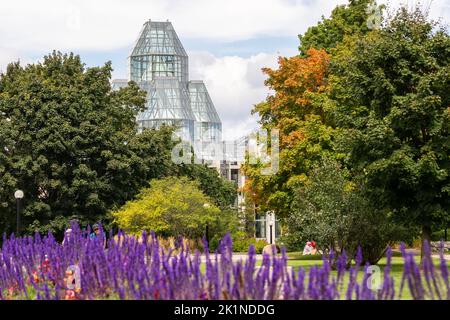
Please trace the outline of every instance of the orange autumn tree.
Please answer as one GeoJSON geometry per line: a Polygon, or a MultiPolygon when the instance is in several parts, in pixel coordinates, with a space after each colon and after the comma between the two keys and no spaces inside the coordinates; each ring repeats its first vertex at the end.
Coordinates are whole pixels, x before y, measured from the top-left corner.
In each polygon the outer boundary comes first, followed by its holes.
{"type": "Polygon", "coordinates": [[[312,48],[308,50],[306,58],[296,56],[289,58],[279,57],[279,68],[275,70],[268,68],[263,68],[263,72],[269,76],[265,83],[270,89],[274,90],[275,94],[268,97],[266,101],[255,106],[253,113],[257,112],[260,116],[263,127],[267,129],[278,128],[282,134],[282,145],[286,147],[295,145],[298,141],[303,139],[302,124],[310,115],[319,115],[321,121],[325,122],[324,110],[322,105],[315,103],[319,94],[325,92],[327,88],[327,78],[330,56],[323,50],[319,50],[312,48]]]}
{"type": "Polygon", "coordinates": [[[326,116],[329,103],[325,94],[328,87],[328,79],[330,56],[325,50],[310,48],[305,57],[297,56],[289,58],[279,58],[279,68],[275,70],[264,67],[263,72],[269,76],[265,83],[273,92],[265,101],[255,106],[252,112],[259,114],[262,127],[267,130],[278,129],[280,133],[280,169],[275,175],[261,176],[261,163],[254,165],[246,164],[244,168],[245,173],[249,178],[245,190],[258,200],[257,206],[262,210],[274,210],[278,214],[284,217],[288,214],[292,197],[293,188],[306,180],[306,175],[312,166],[326,154],[331,152],[331,143],[333,132],[330,119],[326,116]]]}
{"type": "Polygon", "coordinates": [[[334,109],[333,102],[327,98],[329,87],[328,81],[330,70],[330,55],[336,47],[346,36],[358,34],[363,35],[370,31],[367,24],[372,14],[369,9],[375,4],[375,0],[349,0],[347,4],[337,6],[328,18],[323,17],[317,24],[310,27],[303,35],[299,35],[300,42],[299,55],[291,58],[280,58],[278,70],[264,69],[269,78],[265,82],[274,92],[265,101],[255,106],[253,113],[258,113],[260,117],[260,122],[264,129],[276,128],[280,130],[281,137],[280,146],[280,167],[277,174],[269,176],[260,175],[261,164],[244,166],[246,173],[251,179],[251,186],[258,195],[258,206],[263,210],[273,210],[281,216],[289,215],[293,191],[299,183],[304,183],[311,168],[326,155],[330,154],[335,158],[341,156],[332,150],[332,138],[334,134],[333,124],[330,109],[334,109]]]}

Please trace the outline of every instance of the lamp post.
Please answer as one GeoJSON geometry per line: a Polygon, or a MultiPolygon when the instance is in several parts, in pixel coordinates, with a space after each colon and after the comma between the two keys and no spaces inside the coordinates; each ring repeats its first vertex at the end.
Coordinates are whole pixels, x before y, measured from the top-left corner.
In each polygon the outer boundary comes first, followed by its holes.
{"type": "MultiPolygon", "coordinates": [[[[205,233],[205,237],[208,244],[209,246],[209,226],[207,222],[206,224],[205,233]]],[[[205,203],[203,206],[206,210],[210,207],[209,203],[205,203]]]]}
{"type": "Polygon", "coordinates": [[[17,207],[16,226],[16,233],[18,237],[20,234],[20,215],[22,200],[24,196],[24,192],[21,190],[17,190],[14,194],[14,196],[16,200],[17,207]]]}
{"type": "Polygon", "coordinates": [[[274,220],[274,215],[273,213],[269,213],[268,215],[269,229],[269,234],[270,244],[273,244],[273,234],[274,220]]]}

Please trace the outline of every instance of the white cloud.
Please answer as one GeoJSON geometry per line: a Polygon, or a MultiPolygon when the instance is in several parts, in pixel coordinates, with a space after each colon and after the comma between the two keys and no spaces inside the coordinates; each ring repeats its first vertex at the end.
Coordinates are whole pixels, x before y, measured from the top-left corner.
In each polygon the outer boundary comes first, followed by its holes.
{"type": "Polygon", "coordinates": [[[7,64],[16,59],[19,54],[7,48],[0,46],[0,73],[5,72],[7,64]]]}
{"type": "Polygon", "coordinates": [[[130,45],[144,22],[149,19],[158,20],[170,20],[182,38],[194,38],[213,39],[219,41],[236,41],[262,35],[283,36],[287,35],[292,36],[304,31],[308,25],[316,22],[322,14],[327,13],[338,3],[345,3],[346,0],[288,1],[284,0],[193,0],[187,1],[183,0],[78,0],[44,0],[38,1],[26,0],[0,1],[0,31],[2,42],[13,48],[19,49],[52,51],[52,49],[65,50],[101,50],[118,48],[130,45]]]}
{"type": "MultiPolygon", "coordinates": [[[[142,25],[147,19],[162,20],[171,20],[181,39],[207,39],[219,42],[234,41],[254,38],[260,36],[294,36],[305,31],[307,27],[316,23],[322,15],[328,16],[333,8],[338,4],[345,4],[347,0],[191,0],[42,0],[1,0],[0,5],[0,34],[3,47],[11,51],[48,53],[54,49],[64,51],[104,51],[131,46],[142,25]]],[[[431,2],[431,16],[435,18],[442,16],[446,22],[450,21],[450,5],[447,0],[421,0],[426,5],[431,2]]],[[[380,3],[387,3],[395,7],[402,3],[412,5],[420,0],[399,0],[395,1],[379,0],[380,3]]]]}
{"type": "Polygon", "coordinates": [[[24,65],[35,62],[31,59],[27,57],[27,55],[20,51],[16,50],[0,45],[0,73],[6,72],[7,65],[12,62],[15,62],[20,61],[21,64],[24,65]]]}
{"type": "MultiPolygon", "coordinates": [[[[251,110],[255,104],[264,100],[269,92],[268,88],[264,84],[265,76],[260,69],[264,67],[269,67],[273,68],[277,66],[278,54],[274,54],[262,53],[246,58],[235,56],[216,57],[210,53],[206,52],[190,52],[190,79],[200,79],[204,81],[223,123],[223,139],[228,140],[236,139],[248,133],[257,127],[257,117],[249,115],[251,110]]],[[[293,50],[284,52],[284,55],[291,55],[295,54],[295,47],[293,50]]]]}
{"type": "Polygon", "coordinates": [[[439,21],[439,20],[448,26],[448,24],[450,21],[450,4],[448,0],[399,0],[395,1],[387,0],[377,0],[377,4],[384,4],[388,6],[388,11],[391,15],[395,13],[398,8],[402,7],[406,7],[411,11],[418,7],[423,11],[428,13],[430,18],[434,20],[439,21]]]}
{"type": "MultiPolygon", "coordinates": [[[[293,37],[305,31],[308,26],[316,24],[322,15],[328,16],[333,8],[338,4],[345,4],[348,0],[165,0],[1,0],[0,5],[0,70],[5,70],[7,63],[19,59],[25,63],[32,62],[32,58],[54,50],[96,53],[100,51],[103,56],[106,52],[121,48],[131,47],[143,23],[148,19],[164,21],[168,19],[172,22],[182,42],[189,39],[199,42],[205,41],[221,43],[272,36],[284,36],[293,37]]],[[[275,67],[278,55],[289,56],[295,54],[297,48],[279,53],[262,53],[246,58],[235,56],[216,57],[204,48],[205,52],[188,52],[190,59],[191,78],[204,80],[223,122],[225,140],[238,137],[256,127],[256,117],[249,115],[253,105],[265,99],[268,89],[262,84],[265,78],[260,69],[264,67],[275,67]]],[[[447,0],[433,0],[430,13],[433,18],[443,16],[445,21],[450,21],[450,6],[447,0]]],[[[388,1],[395,6],[401,3],[415,4],[417,0],[388,1]]],[[[380,0],[381,4],[389,0],[380,0]]]]}

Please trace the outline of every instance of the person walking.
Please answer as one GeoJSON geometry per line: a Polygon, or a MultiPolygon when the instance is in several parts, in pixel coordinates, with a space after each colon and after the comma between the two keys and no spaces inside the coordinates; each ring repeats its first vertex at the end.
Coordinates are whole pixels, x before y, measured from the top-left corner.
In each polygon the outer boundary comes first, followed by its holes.
{"type": "Polygon", "coordinates": [[[98,225],[97,223],[93,225],[93,231],[90,235],[90,239],[95,240],[93,239],[98,239],[103,241],[103,248],[106,248],[106,238],[104,234],[100,228],[99,223],[98,225]]]}
{"type": "Polygon", "coordinates": [[[73,229],[69,228],[65,231],[64,236],[64,240],[63,238],[62,244],[63,246],[69,243],[72,236],[72,230],[73,229]]]}
{"type": "Polygon", "coordinates": [[[98,238],[101,234],[101,232],[98,224],[94,224],[92,229],[93,231],[90,235],[90,239],[94,239],[98,238]]]}

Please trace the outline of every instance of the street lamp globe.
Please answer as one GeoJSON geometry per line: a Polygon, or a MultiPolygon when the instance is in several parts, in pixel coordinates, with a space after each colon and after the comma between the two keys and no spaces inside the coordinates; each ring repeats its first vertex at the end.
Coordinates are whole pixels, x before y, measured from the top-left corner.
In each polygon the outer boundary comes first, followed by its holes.
{"type": "Polygon", "coordinates": [[[275,220],[274,213],[270,212],[272,213],[269,213],[267,219],[270,226],[274,225],[275,224],[275,220]]]}
{"type": "Polygon", "coordinates": [[[21,190],[16,190],[14,194],[15,200],[16,198],[17,207],[16,226],[16,235],[19,236],[20,234],[20,214],[22,202],[22,198],[24,197],[24,192],[21,190]]]}
{"type": "Polygon", "coordinates": [[[14,193],[14,197],[17,199],[22,199],[24,196],[24,192],[22,190],[18,190],[14,193]]]}

